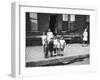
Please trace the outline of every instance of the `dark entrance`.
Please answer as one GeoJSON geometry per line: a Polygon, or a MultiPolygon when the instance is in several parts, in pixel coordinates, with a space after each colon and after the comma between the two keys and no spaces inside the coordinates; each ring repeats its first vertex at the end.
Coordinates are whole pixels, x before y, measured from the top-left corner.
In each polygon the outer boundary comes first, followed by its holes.
{"type": "Polygon", "coordinates": [[[50,17],[49,26],[50,30],[53,32],[54,36],[56,33],[57,21],[57,15],[55,14],[50,14],[50,17]]]}

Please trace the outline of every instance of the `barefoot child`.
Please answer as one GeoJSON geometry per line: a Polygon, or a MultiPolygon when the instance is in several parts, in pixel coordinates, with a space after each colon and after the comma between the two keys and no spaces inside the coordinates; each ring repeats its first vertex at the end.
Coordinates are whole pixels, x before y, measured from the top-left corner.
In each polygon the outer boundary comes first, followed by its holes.
{"type": "Polygon", "coordinates": [[[61,48],[61,56],[65,55],[63,54],[64,52],[64,50],[66,43],[63,37],[63,35],[60,40],[61,48]]]}
{"type": "Polygon", "coordinates": [[[60,39],[58,37],[57,46],[57,55],[60,56],[61,52],[61,46],[60,39]]]}
{"type": "Polygon", "coordinates": [[[56,36],[55,36],[53,41],[54,47],[54,54],[56,57],[57,53],[57,47],[58,41],[56,36]]]}
{"type": "MultiPolygon", "coordinates": [[[[84,47],[88,39],[88,35],[87,30],[86,28],[83,33],[83,45],[82,46],[84,47]]],[[[86,44],[86,46],[87,46],[87,45],[86,44]]]]}
{"type": "Polygon", "coordinates": [[[42,39],[43,50],[45,54],[45,42],[47,38],[47,35],[46,37],[45,32],[43,32],[42,39]]]}
{"type": "Polygon", "coordinates": [[[47,39],[45,42],[45,48],[44,46],[45,52],[45,58],[49,58],[49,53],[48,55],[49,47],[47,39]]]}

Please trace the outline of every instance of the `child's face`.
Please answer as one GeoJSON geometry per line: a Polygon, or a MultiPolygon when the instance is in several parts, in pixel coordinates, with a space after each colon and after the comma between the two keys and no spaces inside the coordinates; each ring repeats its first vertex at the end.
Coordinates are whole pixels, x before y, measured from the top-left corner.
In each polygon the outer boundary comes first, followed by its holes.
{"type": "Polygon", "coordinates": [[[50,28],[48,31],[50,32],[50,28]]]}
{"type": "Polygon", "coordinates": [[[43,32],[43,35],[45,35],[45,32],[43,32]]]}

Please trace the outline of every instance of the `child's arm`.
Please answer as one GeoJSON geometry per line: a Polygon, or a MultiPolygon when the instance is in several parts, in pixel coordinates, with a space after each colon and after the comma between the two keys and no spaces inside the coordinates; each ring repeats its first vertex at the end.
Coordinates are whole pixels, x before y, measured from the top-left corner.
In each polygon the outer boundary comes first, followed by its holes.
{"type": "Polygon", "coordinates": [[[64,42],[64,49],[66,45],[65,39],[64,42]]]}

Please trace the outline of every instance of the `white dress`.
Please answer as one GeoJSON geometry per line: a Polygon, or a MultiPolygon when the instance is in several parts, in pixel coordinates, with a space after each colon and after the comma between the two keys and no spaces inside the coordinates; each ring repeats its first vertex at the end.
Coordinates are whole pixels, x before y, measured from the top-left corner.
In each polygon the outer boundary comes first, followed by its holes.
{"type": "Polygon", "coordinates": [[[45,43],[45,41],[47,37],[48,36],[44,35],[42,37],[42,45],[46,44],[45,43]]]}
{"type": "Polygon", "coordinates": [[[59,41],[57,44],[57,48],[61,48],[61,45],[59,41]]]}
{"type": "Polygon", "coordinates": [[[61,48],[64,48],[65,42],[65,40],[60,40],[61,48]]]}
{"type": "Polygon", "coordinates": [[[83,41],[87,41],[88,39],[88,34],[86,30],[83,34],[83,41]]]}
{"type": "Polygon", "coordinates": [[[57,48],[58,40],[56,39],[54,39],[53,44],[54,44],[54,48],[57,48]]]}

